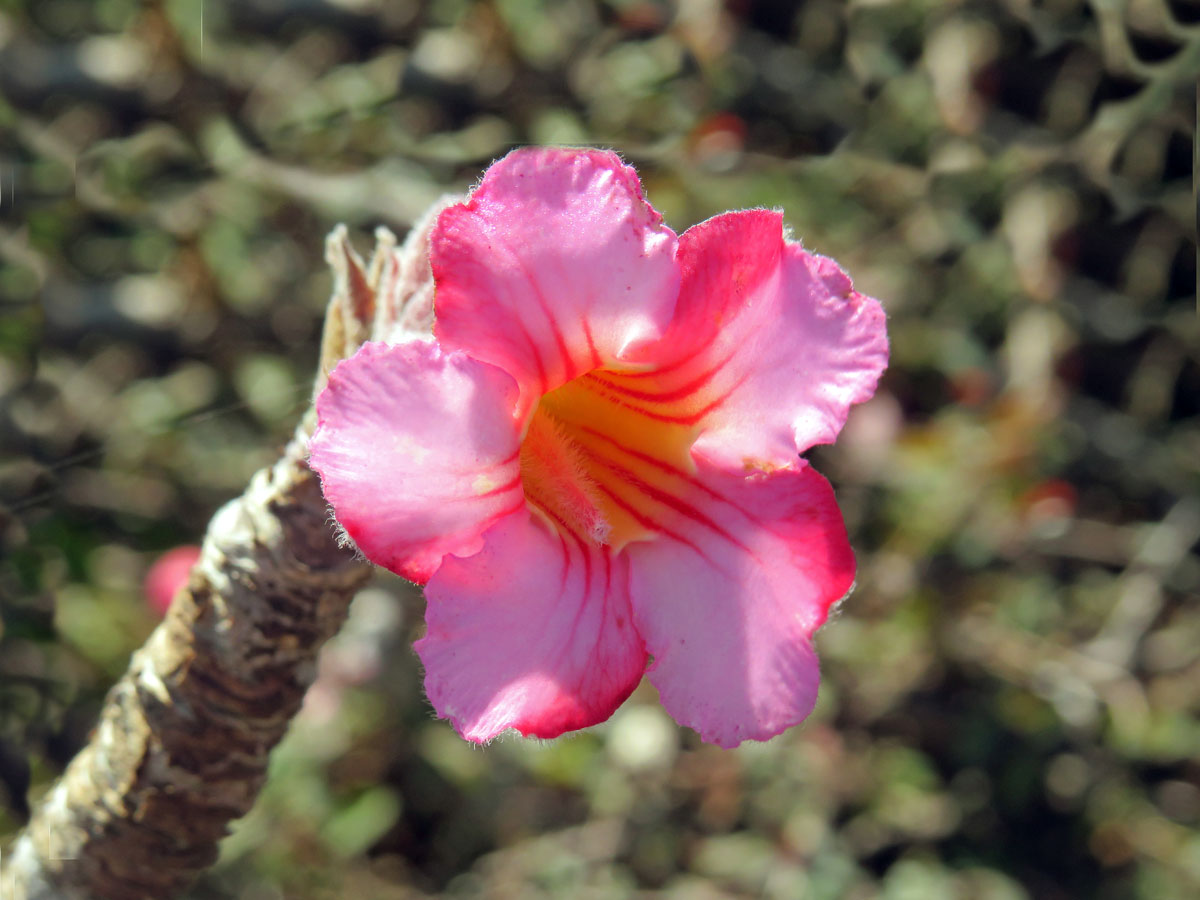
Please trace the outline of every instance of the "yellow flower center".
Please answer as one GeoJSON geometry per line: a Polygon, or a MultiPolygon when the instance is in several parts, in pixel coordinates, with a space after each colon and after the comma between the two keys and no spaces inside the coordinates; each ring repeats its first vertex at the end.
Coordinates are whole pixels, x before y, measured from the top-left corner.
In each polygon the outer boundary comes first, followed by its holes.
{"type": "Polygon", "coordinates": [[[695,470],[689,451],[698,431],[688,415],[655,398],[653,376],[599,369],[577,378],[543,396],[534,411],[520,449],[520,468],[526,501],[555,526],[598,544],[609,544],[615,552],[632,541],[652,538],[658,534],[658,506],[674,506],[683,481],[689,481],[695,470]]]}

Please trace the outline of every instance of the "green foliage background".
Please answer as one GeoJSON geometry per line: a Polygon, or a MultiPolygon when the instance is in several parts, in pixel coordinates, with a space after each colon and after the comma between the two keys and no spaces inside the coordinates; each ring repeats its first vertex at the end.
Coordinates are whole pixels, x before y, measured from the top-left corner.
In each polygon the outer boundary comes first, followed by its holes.
{"type": "Polygon", "coordinates": [[[902,898],[1192,898],[1200,895],[1200,338],[1195,309],[1195,209],[1190,179],[1200,47],[1200,4],[1183,0],[756,2],[369,0],[4,0],[0,19],[0,838],[21,826],[26,786],[42,792],[85,738],[104,692],[153,625],[139,583],[158,552],[198,540],[211,513],[277,452],[308,399],[328,278],[322,236],[344,220],[365,252],[378,223],[400,232],[442,191],[465,189],[493,159],[522,142],[612,145],[640,169],[651,200],[677,231],[728,207],[779,206],[805,245],[834,257],[888,309],[894,361],[875,400],[855,411],[839,445],[812,454],[836,487],[861,564],[857,591],[817,639],[825,673],[819,709],[808,723],[767,744],[721,752],[668,722],[647,685],[608,724],[550,744],[506,740],[475,750],[431,716],[409,646],[421,623],[421,599],[395,579],[380,576],[324,659],[320,683],[275,761],[271,784],[191,898],[461,897],[902,898]]]}

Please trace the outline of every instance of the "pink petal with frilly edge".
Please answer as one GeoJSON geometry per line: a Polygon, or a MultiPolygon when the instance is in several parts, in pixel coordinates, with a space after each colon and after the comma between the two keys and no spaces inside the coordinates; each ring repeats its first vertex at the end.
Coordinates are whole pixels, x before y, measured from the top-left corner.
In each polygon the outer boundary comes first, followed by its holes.
{"type": "Polygon", "coordinates": [[[695,449],[730,467],[751,470],[789,464],[812,445],[833,442],[845,421],[850,405],[870,398],[888,357],[885,317],[878,301],[853,291],[850,280],[832,260],[806,252],[798,243],[784,242],[780,212],[751,210],[723,214],[689,229],[679,240],[682,280],[676,315],[663,342],[640,352],[656,371],[625,378],[629,399],[643,408],[702,428],[695,449]]]}
{"type": "Polygon", "coordinates": [[[468,559],[448,558],[426,587],[428,632],[415,646],[426,669],[426,691],[439,716],[450,719],[463,738],[482,743],[511,728],[527,736],[548,738],[606,720],[636,686],[645,670],[646,652],[633,625],[629,602],[627,560],[600,547],[552,531],[541,519],[520,512],[498,524],[486,535],[483,551],[468,559]]]}
{"type": "Polygon", "coordinates": [[[421,341],[391,346],[371,342],[336,367],[317,403],[319,423],[310,445],[310,463],[321,477],[324,494],[347,533],[370,560],[420,584],[434,574],[447,552],[466,556],[481,549],[483,532],[509,513],[525,509],[518,462],[519,436],[513,414],[518,388],[509,374],[459,353],[446,353],[435,344],[421,341]]]}
{"type": "Polygon", "coordinates": [[[467,202],[443,211],[432,239],[432,264],[436,285],[436,335],[441,344],[502,368],[518,379],[526,408],[546,392],[591,369],[618,361],[639,344],[658,337],[671,319],[678,285],[674,233],[662,224],[662,218],[644,199],[636,173],[613,153],[595,150],[519,149],[491,166],[467,202]]]}
{"type": "Polygon", "coordinates": [[[701,458],[693,490],[658,512],[664,537],[628,547],[635,622],[654,661],[648,673],[669,713],[680,723],[696,729],[706,741],[732,748],[747,739],[766,740],[808,717],[816,700],[819,672],[810,637],[826,618],[830,607],[851,589],[856,565],[829,482],[807,466],[747,477],[722,471],[701,458]]]}

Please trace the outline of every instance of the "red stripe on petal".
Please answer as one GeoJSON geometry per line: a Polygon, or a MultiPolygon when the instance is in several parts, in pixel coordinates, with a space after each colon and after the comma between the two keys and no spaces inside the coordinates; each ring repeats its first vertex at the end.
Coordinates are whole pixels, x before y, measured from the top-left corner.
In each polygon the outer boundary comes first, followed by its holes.
{"type": "Polygon", "coordinates": [[[581,377],[576,382],[598,396],[631,412],[656,422],[667,424],[679,424],[682,420],[677,417],[667,416],[634,404],[617,396],[614,390],[605,390],[605,383],[589,374],[581,377]]]}
{"type": "MultiPolygon", "coordinates": [[[[637,476],[627,468],[584,445],[580,445],[580,450],[599,465],[615,474],[622,480],[646,496],[673,510],[683,517],[705,526],[720,536],[749,553],[753,551],[715,521],[681,498],[654,486],[637,476]]],[[[661,523],[656,530],[663,531],[661,523]]]]}
{"type": "Polygon", "coordinates": [[[670,417],[660,417],[660,421],[683,425],[697,425],[712,412],[722,406],[734,393],[740,385],[740,379],[719,396],[699,410],[692,414],[686,416],[670,417]]]}
{"type": "Polygon", "coordinates": [[[623,372],[621,376],[633,379],[660,376],[674,372],[684,367],[708,350],[708,344],[702,344],[695,349],[665,365],[657,366],[652,369],[643,371],[623,372]]]}
{"type": "Polygon", "coordinates": [[[584,335],[586,339],[591,360],[591,364],[593,368],[599,367],[602,363],[602,359],[596,346],[590,325],[586,319],[583,322],[584,335]]]}
{"type": "Polygon", "coordinates": [[[636,520],[649,534],[665,536],[688,547],[707,560],[707,555],[697,544],[678,532],[669,528],[662,523],[647,516],[619,495],[601,482],[597,482],[598,489],[606,495],[614,504],[636,520]]]}
{"type": "Polygon", "coordinates": [[[574,367],[572,357],[561,329],[551,306],[541,289],[539,281],[534,275],[519,255],[513,254],[513,258],[521,271],[528,281],[530,291],[545,318],[554,340],[563,364],[563,376],[564,380],[570,379],[574,375],[573,371],[574,367]]]}
{"type": "Polygon", "coordinates": [[[659,403],[673,403],[689,397],[714,378],[732,358],[734,354],[730,353],[714,365],[707,371],[678,387],[668,391],[639,391],[599,377],[594,373],[588,376],[596,382],[633,399],[659,403]]]}
{"type": "Polygon", "coordinates": [[[640,461],[653,466],[668,474],[687,480],[703,490],[708,490],[706,487],[694,481],[691,473],[684,469],[666,462],[661,459],[629,447],[620,442],[610,435],[585,425],[579,425],[579,430],[598,439],[602,440],[616,449],[640,461]]]}
{"type": "Polygon", "coordinates": [[[741,385],[744,378],[740,378],[732,384],[717,397],[698,410],[684,415],[674,415],[658,412],[633,403],[615,395],[618,389],[610,390],[604,389],[613,387],[602,379],[596,378],[590,374],[580,378],[579,382],[583,383],[596,394],[630,411],[658,423],[673,425],[693,426],[698,424],[727,401],[741,385]]]}
{"type": "Polygon", "coordinates": [[[480,499],[494,496],[508,492],[521,487],[522,481],[520,474],[517,474],[514,478],[507,483],[503,485],[485,492],[477,494],[473,497],[465,499],[480,499]]]}

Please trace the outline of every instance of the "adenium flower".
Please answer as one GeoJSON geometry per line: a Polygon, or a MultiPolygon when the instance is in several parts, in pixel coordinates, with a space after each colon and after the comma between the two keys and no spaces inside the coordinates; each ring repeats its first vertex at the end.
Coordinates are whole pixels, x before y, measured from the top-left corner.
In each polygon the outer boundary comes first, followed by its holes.
{"type": "Polygon", "coordinates": [[[416,643],[434,709],[468,739],[482,743],[509,729],[548,738],[607,719],[647,673],[671,716],[722,747],[771,737],[806,718],[815,704],[819,667],[810,640],[854,581],[855,561],[831,487],[799,454],[836,438],[851,405],[869,398],[888,359],[884,315],[878,301],[857,293],[839,266],[785,238],[781,212],[758,209],[721,214],[676,236],[644,198],[638,176],[612,152],[525,148],[493,164],[466,201],[443,209],[429,237],[435,323],[429,339],[368,343],[334,370],[320,399],[310,458],[341,526],[369,559],[425,587],[427,634],[416,643]]]}

